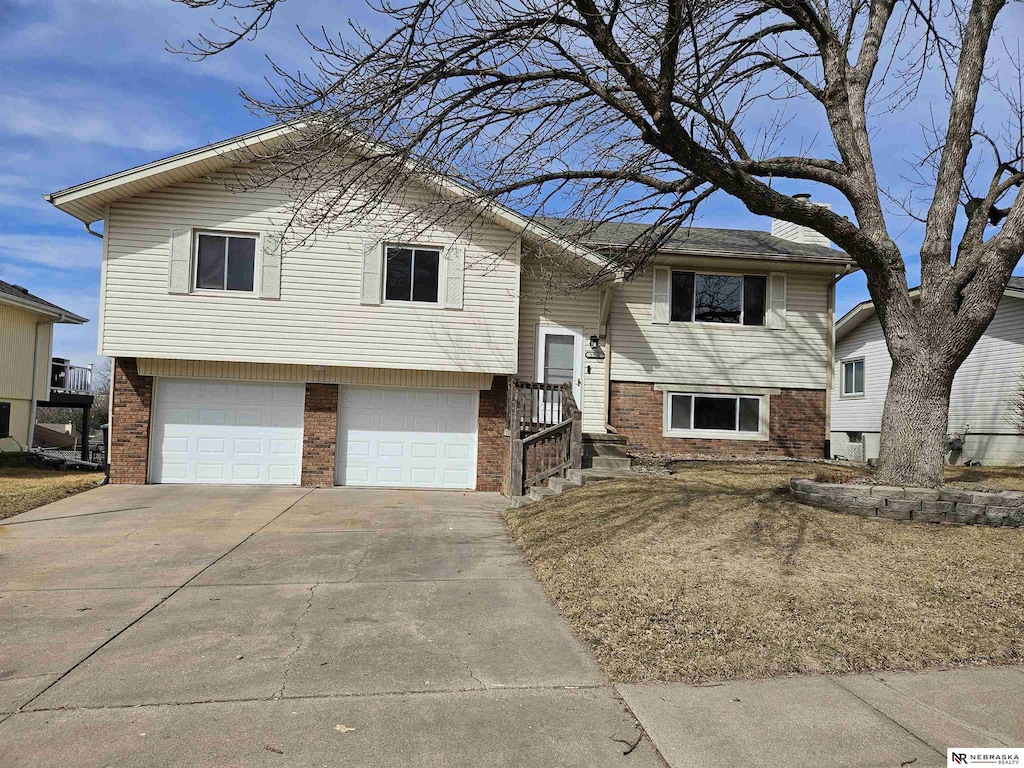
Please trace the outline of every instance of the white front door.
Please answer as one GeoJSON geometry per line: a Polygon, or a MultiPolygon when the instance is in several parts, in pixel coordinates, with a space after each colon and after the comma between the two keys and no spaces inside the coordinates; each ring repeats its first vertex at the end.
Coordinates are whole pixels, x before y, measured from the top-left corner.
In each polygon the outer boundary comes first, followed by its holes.
{"type": "MultiPolygon", "coordinates": [[[[560,384],[571,382],[573,395],[578,407],[582,406],[581,392],[583,331],[579,329],[567,328],[555,326],[538,326],[536,374],[536,382],[550,384],[560,384]]],[[[546,411],[540,414],[544,421],[558,421],[559,414],[545,412],[558,404],[542,400],[542,407],[546,411]]]]}
{"type": "Polygon", "coordinates": [[[474,489],[476,482],[478,392],[455,390],[357,387],[341,385],[336,464],[336,484],[360,486],[474,489]]]}
{"type": "Polygon", "coordinates": [[[152,421],[150,481],[157,483],[267,484],[299,484],[301,479],[304,396],[304,384],[171,378],[161,378],[156,381],[152,421]]]}

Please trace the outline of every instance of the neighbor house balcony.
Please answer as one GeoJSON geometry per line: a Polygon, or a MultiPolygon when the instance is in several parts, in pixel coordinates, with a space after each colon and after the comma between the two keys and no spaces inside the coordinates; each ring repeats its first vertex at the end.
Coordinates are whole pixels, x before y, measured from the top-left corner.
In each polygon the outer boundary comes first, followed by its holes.
{"type": "Polygon", "coordinates": [[[69,360],[61,358],[53,358],[51,362],[50,387],[51,393],[82,395],[90,395],[92,391],[92,383],[93,365],[83,366],[72,365],[69,360]]]}
{"type": "Polygon", "coordinates": [[[92,405],[94,398],[92,389],[93,385],[93,365],[81,366],[71,364],[70,360],[62,358],[52,358],[51,363],[49,387],[49,397],[47,401],[36,403],[41,407],[62,407],[66,406],[88,408],[92,405]]]}

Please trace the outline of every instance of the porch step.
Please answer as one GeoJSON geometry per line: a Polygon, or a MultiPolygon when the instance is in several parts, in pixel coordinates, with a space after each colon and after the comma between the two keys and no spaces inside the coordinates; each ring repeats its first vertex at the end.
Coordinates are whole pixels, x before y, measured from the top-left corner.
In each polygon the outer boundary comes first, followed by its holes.
{"type": "Polygon", "coordinates": [[[546,486],[534,486],[529,489],[528,496],[535,501],[539,501],[550,496],[557,495],[558,492],[546,486]]]}
{"type": "Polygon", "coordinates": [[[578,470],[567,470],[566,477],[550,477],[545,486],[533,486],[526,495],[519,497],[513,497],[510,501],[510,506],[515,507],[525,506],[583,485],[601,480],[631,477],[636,476],[628,467],[624,469],[611,469],[593,468],[578,470]]]}
{"type": "Polygon", "coordinates": [[[625,445],[628,441],[625,435],[613,433],[583,433],[583,439],[584,443],[615,443],[625,445]]]}
{"type": "Polygon", "coordinates": [[[578,488],[581,484],[566,477],[553,477],[548,480],[548,487],[558,494],[562,493],[566,489],[578,488]]]}
{"type": "Polygon", "coordinates": [[[618,471],[618,470],[627,471],[631,470],[631,459],[627,456],[615,456],[599,455],[583,459],[583,468],[588,469],[592,468],[594,469],[618,471]]]}
{"type": "Polygon", "coordinates": [[[629,470],[631,466],[631,460],[626,450],[627,440],[624,436],[616,434],[603,434],[589,433],[584,436],[582,456],[582,464],[584,468],[592,468],[606,470],[629,470]]]}
{"type": "Polygon", "coordinates": [[[587,468],[579,470],[568,470],[566,474],[566,478],[583,485],[603,480],[636,477],[636,474],[629,469],[616,469],[587,468]]]}

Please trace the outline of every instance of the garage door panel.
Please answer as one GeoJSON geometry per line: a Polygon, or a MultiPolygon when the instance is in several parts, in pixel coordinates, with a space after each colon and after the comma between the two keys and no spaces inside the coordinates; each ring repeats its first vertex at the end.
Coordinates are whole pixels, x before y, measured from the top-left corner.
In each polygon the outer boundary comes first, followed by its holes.
{"type": "Polygon", "coordinates": [[[213,382],[201,380],[159,379],[154,404],[151,478],[153,482],[298,484],[301,476],[304,386],[300,384],[270,384],[247,382],[213,382]]]}
{"type": "Polygon", "coordinates": [[[336,480],[339,484],[403,487],[474,488],[475,484],[477,401],[475,393],[438,390],[342,387],[340,394],[339,431],[336,480]]]}

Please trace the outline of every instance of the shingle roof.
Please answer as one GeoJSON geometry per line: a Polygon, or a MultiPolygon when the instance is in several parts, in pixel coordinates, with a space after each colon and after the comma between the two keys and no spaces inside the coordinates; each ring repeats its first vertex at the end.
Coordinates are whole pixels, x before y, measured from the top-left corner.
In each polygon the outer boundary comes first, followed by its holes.
{"type": "MultiPolygon", "coordinates": [[[[765,231],[691,227],[674,232],[661,250],[686,254],[701,255],[725,254],[777,260],[794,260],[833,261],[838,265],[853,263],[845,252],[823,246],[798,243],[776,237],[765,231]]],[[[582,241],[591,247],[625,247],[650,234],[651,225],[643,223],[617,222],[595,224],[590,222],[552,217],[539,217],[534,220],[564,237],[581,236],[582,241]]]]}
{"type": "Polygon", "coordinates": [[[1008,282],[1007,288],[1022,291],[1024,291],[1024,277],[1011,276],[1008,282]]]}
{"type": "Polygon", "coordinates": [[[15,303],[30,309],[34,308],[46,315],[58,315],[65,318],[57,322],[66,322],[76,324],[86,323],[88,320],[30,293],[20,286],[0,281],[0,303],[8,299],[8,303],[15,303]]]}

